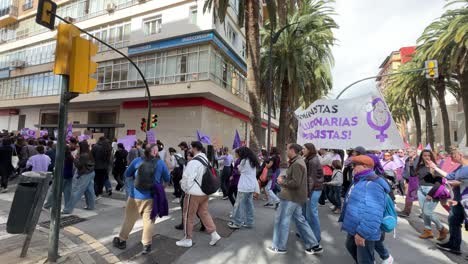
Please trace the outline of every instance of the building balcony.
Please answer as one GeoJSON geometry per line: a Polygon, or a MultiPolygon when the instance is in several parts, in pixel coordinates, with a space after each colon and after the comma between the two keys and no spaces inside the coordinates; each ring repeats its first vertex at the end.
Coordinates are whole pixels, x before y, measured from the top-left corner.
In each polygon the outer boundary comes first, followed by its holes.
{"type": "Polygon", "coordinates": [[[12,2],[12,4],[2,9],[0,9],[0,28],[4,27],[13,23],[17,22],[18,18],[18,7],[17,2],[15,5],[15,2],[12,2]]]}

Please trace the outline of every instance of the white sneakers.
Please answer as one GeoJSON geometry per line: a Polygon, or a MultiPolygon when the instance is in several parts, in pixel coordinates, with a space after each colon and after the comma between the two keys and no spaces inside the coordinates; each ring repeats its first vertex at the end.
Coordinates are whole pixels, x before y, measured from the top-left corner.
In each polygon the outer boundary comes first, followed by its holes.
{"type": "Polygon", "coordinates": [[[178,198],[174,198],[176,199],[172,200],[172,203],[179,204],[180,203],[180,199],[178,198]]]}
{"type": "Polygon", "coordinates": [[[209,244],[212,246],[215,246],[217,242],[221,239],[221,237],[215,230],[212,234],[211,232],[211,240],[209,244]]]}
{"type": "Polygon", "coordinates": [[[185,239],[185,238],[181,240],[176,242],[176,245],[180,247],[185,247],[187,248],[192,247],[193,244],[191,239],[185,239]]]}
{"type": "Polygon", "coordinates": [[[388,259],[387,257],[387,259],[382,261],[382,264],[393,264],[394,260],[392,256],[390,255],[388,259]]]}
{"type": "MultiPolygon", "coordinates": [[[[192,247],[193,243],[191,239],[187,239],[185,238],[181,240],[176,242],[176,245],[180,247],[185,247],[187,248],[192,247]]],[[[212,246],[215,246],[217,242],[221,239],[221,237],[216,231],[212,233],[211,234],[211,241],[208,243],[212,246]]]]}

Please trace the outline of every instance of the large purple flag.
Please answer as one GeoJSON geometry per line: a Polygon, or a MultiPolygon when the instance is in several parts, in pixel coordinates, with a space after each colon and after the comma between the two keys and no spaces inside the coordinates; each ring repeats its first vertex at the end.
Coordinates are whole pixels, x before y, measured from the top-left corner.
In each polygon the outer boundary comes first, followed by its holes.
{"type": "Polygon", "coordinates": [[[198,130],[197,131],[197,137],[198,141],[200,141],[202,143],[206,144],[211,145],[211,140],[209,136],[202,133],[198,130]]]}
{"type": "Polygon", "coordinates": [[[233,149],[236,149],[241,147],[242,145],[242,143],[237,129],[236,128],[235,135],[233,143],[233,149]]]}

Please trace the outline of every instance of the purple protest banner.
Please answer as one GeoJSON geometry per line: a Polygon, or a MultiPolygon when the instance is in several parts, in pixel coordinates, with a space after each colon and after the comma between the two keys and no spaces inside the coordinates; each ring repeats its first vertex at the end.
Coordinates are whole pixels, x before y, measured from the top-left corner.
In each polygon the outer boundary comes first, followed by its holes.
{"type": "Polygon", "coordinates": [[[78,139],[81,143],[81,141],[89,140],[90,138],[90,136],[88,135],[80,135],[78,138],[78,139]]]}
{"type": "Polygon", "coordinates": [[[204,134],[198,130],[197,131],[197,137],[198,141],[202,142],[200,143],[211,145],[211,140],[209,136],[205,134],[204,134]]]}
{"type": "Polygon", "coordinates": [[[134,145],[136,140],[136,135],[128,135],[121,138],[119,138],[117,142],[123,144],[125,149],[129,152],[134,145]]]}
{"type": "Polygon", "coordinates": [[[156,135],[154,131],[150,130],[146,132],[147,138],[148,143],[151,144],[156,144],[157,140],[156,139],[156,135]]]}
{"type": "Polygon", "coordinates": [[[46,130],[40,130],[40,136],[41,138],[45,136],[48,136],[48,131],[46,130]]]}

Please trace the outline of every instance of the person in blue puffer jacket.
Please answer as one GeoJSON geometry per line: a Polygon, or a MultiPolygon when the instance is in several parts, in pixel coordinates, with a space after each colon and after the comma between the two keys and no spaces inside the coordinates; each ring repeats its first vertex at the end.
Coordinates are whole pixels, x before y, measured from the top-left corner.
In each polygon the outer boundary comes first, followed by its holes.
{"type": "Polygon", "coordinates": [[[354,183],[351,187],[347,195],[340,219],[342,223],[342,230],[348,233],[346,243],[346,247],[356,262],[360,264],[374,263],[375,259],[374,257],[375,243],[381,239],[381,225],[386,204],[386,194],[390,191],[390,187],[384,179],[376,175],[374,171],[374,161],[369,156],[361,155],[352,158],[352,162],[354,169],[354,183]]]}

